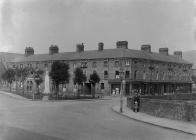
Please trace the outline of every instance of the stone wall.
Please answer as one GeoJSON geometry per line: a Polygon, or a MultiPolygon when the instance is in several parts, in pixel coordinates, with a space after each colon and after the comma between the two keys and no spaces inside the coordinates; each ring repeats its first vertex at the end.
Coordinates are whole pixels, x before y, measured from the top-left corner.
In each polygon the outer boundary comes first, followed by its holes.
{"type": "Polygon", "coordinates": [[[142,98],[154,99],[169,100],[196,100],[196,94],[194,93],[189,94],[191,93],[179,93],[181,94],[172,95],[168,95],[154,96],[143,96],[142,98]]]}
{"type": "MultiPolygon", "coordinates": [[[[195,104],[192,102],[181,101],[167,100],[153,99],[145,98],[141,98],[140,103],[140,111],[154,116],[167,118],[176,120],[191,121],[196,121],[196,104],[195,104]]],[[[127,98],[127,105],[131,110],[133,107],[133,99],[131,98],[127,98]]]]}

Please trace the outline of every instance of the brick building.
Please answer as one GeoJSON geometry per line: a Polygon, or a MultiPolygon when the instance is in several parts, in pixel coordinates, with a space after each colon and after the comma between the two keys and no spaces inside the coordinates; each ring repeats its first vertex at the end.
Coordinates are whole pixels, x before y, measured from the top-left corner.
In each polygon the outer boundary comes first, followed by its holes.
{"type": "MultiPolygon", "coordinates": [[[[73,72],[76,67],[81,67],[86,75],[88,80],[90,76],[95,70],[97,72],[101,79],[100,83],[97,86],[97,90],[100,90],[106,94],[119,94],[122,79],[125,79],[125,94],[128,95],[132,89],[141,90],[143,94],[158,94],[171,93],[176,92],[187,93],[191,92],[191,87],[192,83],[191,76],[191,72],[192,64],[182,59],[182,52],[176,51],[173,55],[169,55],[168,48],[160,48],[158,53],[151,51],[151,45],[142,45],[140,50],[128,49],[128,41],[118,41],[116,44],[116,48],[110,49],[104,49],[104,43],[98,43],[98,49],[85,51],[83,44],[77,44],[75,52],[67,52],[59,53],[59,50],[57,46],[51,46],[49,49],[49,53],[45,54],[34,54],[33,48],[29,47],[25,49],[25,55],[21,57],[18,57],[13,60],[8,62],[8,66],[13,68],[18,67],[28,67],[39,68],[44,70],[47,69],[50,71],[51,64],[55,61],[61,61],[69,64],[71,77],[70,78],[69,84],[66,85],[68,91],[72,91],[74,87],[73,80],[73,72]]],[[[90,85],[87,80],[85,84],[87,88],[90,88],[90,85]]]]}

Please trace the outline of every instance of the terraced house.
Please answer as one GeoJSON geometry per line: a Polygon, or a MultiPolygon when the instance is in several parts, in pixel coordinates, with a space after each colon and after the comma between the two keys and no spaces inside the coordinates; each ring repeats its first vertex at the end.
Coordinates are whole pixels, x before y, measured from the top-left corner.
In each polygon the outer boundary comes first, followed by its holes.
{"type": "MultiPolygon", "coordinates": [[[[129,49],[127,41],[118,41],[116,44],[116,48],[110,49],[104,49],[104,43],[100,42],[97,50],[90,50],[86,51],[83,44],[77,44],[75,52],[64,52],[60,53],[58,46],[51,46],[49,49],[49,53],[45,54],[34,54],[34,49],[28,46],[25,50],[25,55],[21,57],[18,57],[13,60],[8,62],[8,66],[13,68],[18,67],[28,67],[39,68],[44,70],[47,69],[50,71],[51,64],[55,61],[61,61],[65,63],[69,64],[71,77],[69,82],[66,86],[68,91],[72,91],[74,87],[73,80],[73,73],[75,68],[78,67],[82,68],[88,79],[90,75],[95,71],[97,72],[101,79],[100,83],[97,86],[97,90],[101,90],[105,94],[119,94],[120,92],[121,81],[123,80],[125,85],[125,94],[129,95],[133,89],[137,89],[142,91],[142,94],[161,94],[179,92],[183,93],[187,93],[191,92],[192,81],[191,78],[191,72],[192,64],[182,59],[182,51],[176,51],[172,56],[168,52],[168,48],[160,48],[158,52],[151,52],[151,45],[142,45],[141,50],[137,50],[129,49]]],[[[85,84],[88,89],[92,88],[88,80],[85,84]]],[[[44,89],[44,86],[41,87],[44,89]]]]}

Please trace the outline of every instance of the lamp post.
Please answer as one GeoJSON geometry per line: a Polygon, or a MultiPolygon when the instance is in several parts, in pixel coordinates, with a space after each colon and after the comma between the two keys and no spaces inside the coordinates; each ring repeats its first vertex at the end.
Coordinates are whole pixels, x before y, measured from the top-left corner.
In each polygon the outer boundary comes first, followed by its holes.
{"type": "Polygon", "coordinates": [[[124,76],[124,72],[122,67],[122,63],[121,62],[120,73],[119,71],[120,75],[121,84],[120,97],[120,113],[124,112],[123,111],[123,101],[124,87],[125,83],[124,76]]]}

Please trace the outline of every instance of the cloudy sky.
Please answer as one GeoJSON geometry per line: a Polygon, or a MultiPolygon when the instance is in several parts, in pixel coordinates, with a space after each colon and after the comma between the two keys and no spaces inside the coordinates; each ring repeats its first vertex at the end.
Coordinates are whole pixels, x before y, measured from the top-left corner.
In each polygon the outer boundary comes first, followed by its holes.
{"type": "Polygon", "coordinates": [[[194,0],[0,0],[0,51],[8,51],[12,52],[23,53],[26,46],[30,46],[34,48],[36,53],[48,53],[48,49],[51,44],[55,44],[59,46],[60,51],[75,51],[75,45],[84,41],[86,50],[97,49],[97,42],[104,42],[104,48],[114,48],[117,40],[127,40],[129,43],[129,48],[140,49],[140,44],[152,44],[152,51],[158,51],[158,48],[167,46],[172,54],[174,50],[196,50],[195,32],[196,28],[195,11],[195,7],[194,0]]]}

